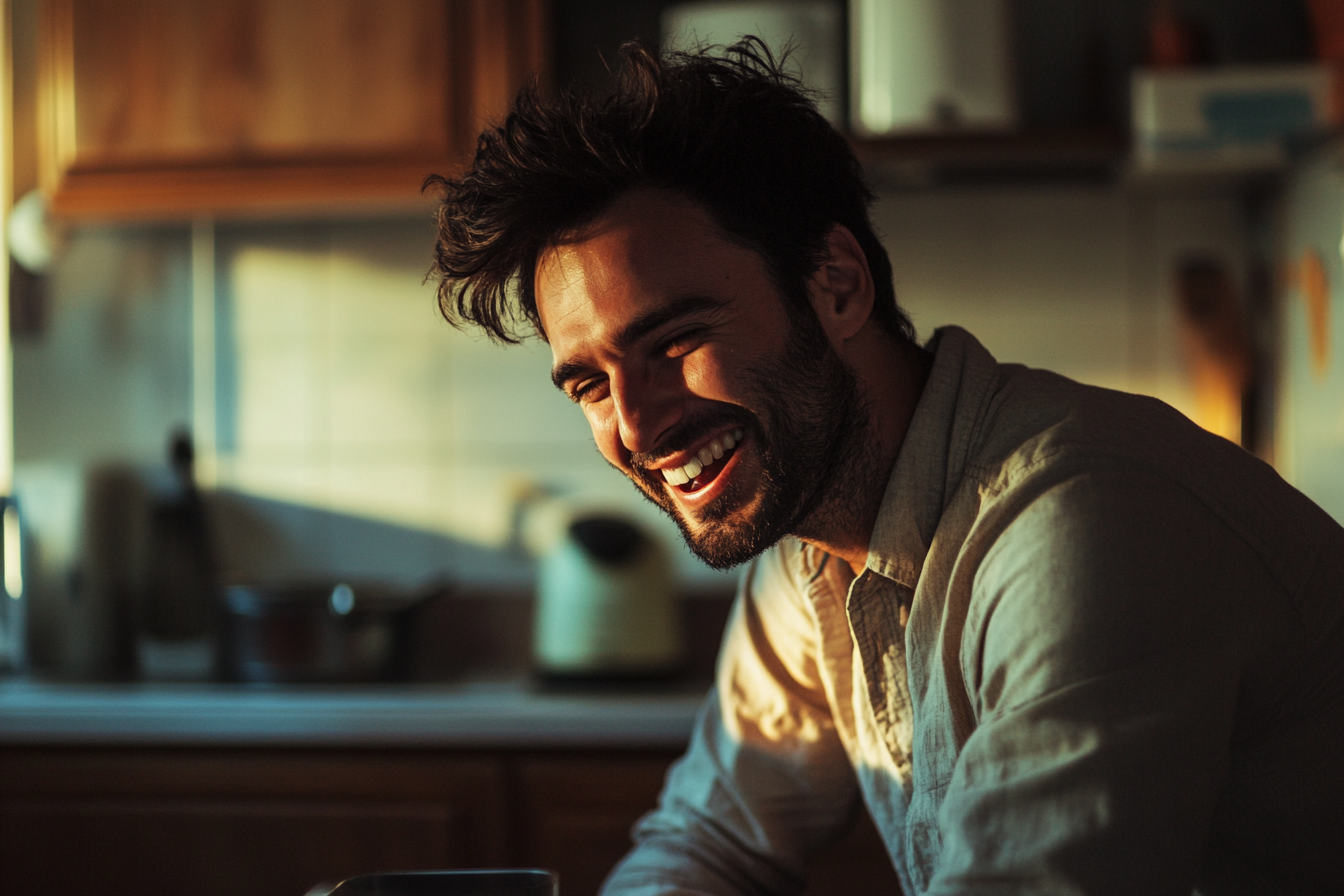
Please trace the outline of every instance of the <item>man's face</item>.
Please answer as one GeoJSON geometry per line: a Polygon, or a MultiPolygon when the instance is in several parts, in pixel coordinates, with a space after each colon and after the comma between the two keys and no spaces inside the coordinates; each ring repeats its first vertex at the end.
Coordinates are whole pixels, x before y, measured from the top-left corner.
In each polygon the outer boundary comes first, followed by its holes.
{"type": "Polygon", "coordinates": [[[741,563],[802,526],[819,505],[862,420],[855,381],[817,327],[795,326],[759,255],[725,239],[702,207],[671,194],[643,189],[625,195],[593,225],[541,255],[535,281],[539,316],[553,351],[555,383],[583,408],[601,454],[677,522],[690,548],[708,564],[723,568],[741,563]]]}

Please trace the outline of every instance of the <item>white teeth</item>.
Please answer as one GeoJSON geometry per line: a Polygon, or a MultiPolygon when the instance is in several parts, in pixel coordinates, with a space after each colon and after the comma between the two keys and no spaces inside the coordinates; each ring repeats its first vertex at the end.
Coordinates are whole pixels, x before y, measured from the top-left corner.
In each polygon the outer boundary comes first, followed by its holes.
{"type": "Polygon", "coordinates": [[[665,468],[661,470],[666,481],[673,486],[682,485],[696,478],[702,471],[716,460],[722,458],[728,452],[733,450],[743,437],[744,430],[739,428],[730,433],[725,433],[704,447],[684,466],[677,468],[665,468]]]}

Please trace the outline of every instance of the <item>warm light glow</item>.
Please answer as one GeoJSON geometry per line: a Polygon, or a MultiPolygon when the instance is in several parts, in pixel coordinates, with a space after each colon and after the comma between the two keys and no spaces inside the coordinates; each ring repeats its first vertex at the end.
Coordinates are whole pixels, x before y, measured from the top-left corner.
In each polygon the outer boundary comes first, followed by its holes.
{"type": "Polygon", "coordinates": [[[1330,317],[1331,291],[1325,266],[1319,252],[1314,249],[1308,249],[1303,254],[1300,268],[1299,283],[1306,306],[1307,318],[1307,332],[1312,373],[1317,380],[1324,381],[1328,375],[1330,363],[1330,317]]]}
{"type": "Polygon", "coordinates": [[[1222,364],[1192,352],[1191,375],[1195,399],[1194,421],[1203,428],[1234,442],[1240,442],[1242,433],[1242,382],[1222,364]]]}

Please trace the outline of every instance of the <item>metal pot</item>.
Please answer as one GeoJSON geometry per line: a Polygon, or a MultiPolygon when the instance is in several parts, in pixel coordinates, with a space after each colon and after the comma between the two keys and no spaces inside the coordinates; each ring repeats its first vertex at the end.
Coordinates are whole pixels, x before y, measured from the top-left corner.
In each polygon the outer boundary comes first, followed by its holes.
{"type": "Polygon", "coordinates": [[[292,582],[230,585],[222,589],[223,619],[220,658],[220,674],[226,681],[266,683],[325,683],[405,680],[409,673],[411,623],[417,608],[444,588],[409,591],[385,585],[348,582],[292,582]]]}

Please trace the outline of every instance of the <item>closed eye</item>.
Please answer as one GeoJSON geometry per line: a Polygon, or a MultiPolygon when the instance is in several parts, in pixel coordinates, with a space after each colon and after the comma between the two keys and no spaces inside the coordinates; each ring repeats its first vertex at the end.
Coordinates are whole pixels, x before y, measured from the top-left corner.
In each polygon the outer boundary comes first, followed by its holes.
{"type": "Polygon", "coordinates": [[[698,327],[682,331],[660,343],[658,349],[659,353],[672,358],[679,357],[688,353],[698,347],[704,340],[707,330],[703,327],[698,327]]]}
{"type": "Polygon", "coordinates": [[[576,403],[587,403],[605,398],[607,381],[606,377],[594,377],[577,383],[569,391],[569,398],[576,403]]]}

